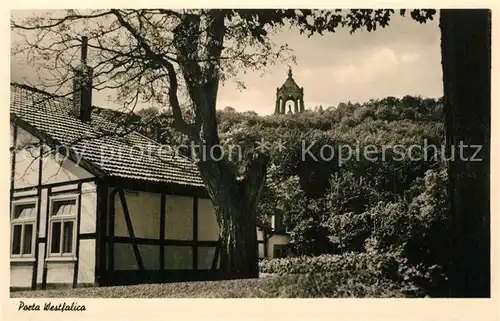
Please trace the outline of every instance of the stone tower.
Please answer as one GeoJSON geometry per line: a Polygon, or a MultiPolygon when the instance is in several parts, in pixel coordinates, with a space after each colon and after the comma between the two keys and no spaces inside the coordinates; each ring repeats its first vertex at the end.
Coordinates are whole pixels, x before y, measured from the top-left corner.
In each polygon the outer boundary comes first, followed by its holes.
{"type": "Polygon", "coordinates": [[[299,87],[294,80],[292,76],[292,70],[290,66],[288,72],[288,77],[284,83],[280,88],[277,88],[276,95],[276,101],[275,114],[283,114],[292,112],[296,113],[305,111],[303,98],[304,94],[303,87],[299,87]],[[291,109],[287,111],[286,108],[286,103],[289,101],[293,101],[293,112],[291,109]]]}

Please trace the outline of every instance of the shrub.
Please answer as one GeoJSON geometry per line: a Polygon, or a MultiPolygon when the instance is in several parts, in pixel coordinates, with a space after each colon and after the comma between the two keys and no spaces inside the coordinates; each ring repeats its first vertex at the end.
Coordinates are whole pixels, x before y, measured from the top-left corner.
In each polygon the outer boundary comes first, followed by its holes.
{"type": "Polygon", "coordinates": [[[378,199],[377,191],[376,191],[361,177],[356,177],[352,172],[346,171],[337,172],[331,176],[328,193],[325,197],[328,203],[328,210],[335,215],[351,212],[358,214],[363,213],[371,203],[378,199]]]}
{"type": "Polygon", "coordinates": [[[338,240],[339,250],[344,251],[363,251],[365,240],[372,234],[372,219],[371,215],[365,214],[357,214],[352,212],[339,215],[333,215],[328,222],[328,226],[331,234],[338,240]]]}
{"type": "Polygon", "coordinates": [[[412,187],[407,193],[407,200],[402,200],[385,204],[381,203],[374,207],[370,211],[374,221],[373,237],[378,241],[380,248],[384,251],[390,251],[395,247],[401,248],[402,254],[420,273],[414,276],[414,281],[432,293],[437,293],[446,287],[446,269],[449,263],[448,239],[450,222],[447,213],[447,198],[446,191],[447,181],[446,170],[431,170],[426,172],[425,176],[416,180],[412,187]]]}
{"type": "MultiPolygon", "coordinates": [[[[369,239],[366,245],[367,251],[359,253],[351,252],[335,255],[327,254],[314,257],[304,256],[266,260],[261,261],[259,266],[260,272],[282,275],[298,274],[309,275],[301,280],[308,284],[312,282],[314,288],[325,282],[321,288],[339,284],[339,280],[349,281],[351,285],[355,284],[359,291],[370,287],[387,286],[391,289],[397,288],[399,292],[412,296],[419,296],[423,295],[422,289],[415,285],[413,281],[416,277],[421,276],[419,270],[408,265],[400,250],[396,250],[392,252],[380,252],[374,239],[369,239]],[[314,275],[322,280],[317,279],[313,282],[310,275],[314,275]]],[[[378,291],[373,289],[367,292],[374,293],[378,291]]],[[[320,291],[325,293],[325,288],[320,291]]]]}
{"type": "Polygon", "coordinates": [[[311,218],[301,221],[294,227],[291,233],[290,245],[291,245],[294,252],[299,255],[319,255],[331,251],[331,244],[329,240],[329,233],[327,228],[320,225],[317,220],[311,218]]]}
{"type": "Polygon", "coordinates": [[[396,297],[415,297],[419,295],[414,290],[403,287],[399,284],[386,279],[379,279],[371,277],[369,274],[363,274],[355,275],[351,273],[345,273],[343,274],[311,274],[301,275],[297,281],[297,287],[303,289],[301,295],[304,297],[326,297],[343,298],[352,297],[356,298],[371,297],[383,298],[396,297]]]}

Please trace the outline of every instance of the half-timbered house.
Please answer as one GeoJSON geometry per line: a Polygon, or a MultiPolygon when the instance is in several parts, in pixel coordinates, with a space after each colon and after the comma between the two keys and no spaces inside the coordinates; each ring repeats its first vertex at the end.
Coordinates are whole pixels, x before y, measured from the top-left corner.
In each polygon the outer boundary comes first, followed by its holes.
{"type": "Polygon", "coordinates": [[[45,288],[57,286],[87,286],[203,279],[215,278],[218,264],[217,243],[219,232],[214,210],[195,166],[189,159],[169,153],[159,153],[160,145],[135,132],[110,135],[116,126],[89,110],[89,99],[77,99],[57,98],[23,85],[11,84],[11,188],[10,284],[12,288],[45,288]]]}
{"type": "MultiPolygon", "coordinates": [[[[11,157],[10,216],[10,283],[12,289],[42,289],[54,287],[73,287],[160,282],[175,280],[205,280],[218,278],[218,247],[219,229],[213,206],[194,163],[190,160],[132,130],[101,116],[97,111],[102,109],[92,106],[92,71],[85,63],[86,51],[85,40],[82,49],[82,64],[76,69],[72,99],[56,96],[21,84],[10,84],[11,157]]],[[[262,254],[268,257],[269,231],[259,228],[262,254]]]]}
{"type": "Polygon", "coordinates": [[[265,225],[258,223],[257,226],[257,234],[259,253],[259,259],[269,259],[286,257],[291,255],[291,249],[289,245],[290,239],[290,233],[282,223],[282,217],[279,215],[271,215],[269,224],[265,225]]]}

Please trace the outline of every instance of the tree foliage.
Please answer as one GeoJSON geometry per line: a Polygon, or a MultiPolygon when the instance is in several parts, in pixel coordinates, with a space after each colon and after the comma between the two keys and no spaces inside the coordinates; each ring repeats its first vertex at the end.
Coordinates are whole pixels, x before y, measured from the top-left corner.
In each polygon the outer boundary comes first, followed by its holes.
{"type": "MultiPolygon", "coordinates": [[[[193,143],[207,147],[186,151],[195,161],[215,208],[221,232],[221,270],[229,277],[243,277],[256,276],[257,271],[255,222],[259,198],[264,185],[269,155],[253,150],[240,165],[221,155],[216,99],[219,85],[235,76],[240,68],[260,70],[280,59],[287,58],[288,46],[272,44],[269,35],[286,24],[294,26],[308,35],[325,32],[333,32],[340,27],[348,28],[352,32],[364,28],[369,31],[387,26],[394,10],[337,10],[271,9],[267,10],[237,9],[199,9],[181,10],[159,9],[70,10],[51,12],[21,21],[12,20],[11,27],[25,36],[25,42],[14,49],[13,54],[26,54],[29,62],[50,75],[39,79],[38,87],[54,92],[63,91],[70,92],[73,75],[71,66],[82,41],[81,34],[86,34],[91,52],[87,62],[93,68],[94,90],[117,89],[116,100],[132,111],[139,101],[167,109],[171,115],[170,119],[161,113],[155,115],[164,120],[156,122],[149,134],[159,138],[158,130],[166,122],[193,143]],[[189,118],[183,105],[193,112],[189,118]],[[35,37],[26,36],[31,32],[35,37]]],[[[301,163],[293,153],[284,167],[298,175],[302,186],[308,196],[319,197],[321,193],[310,193],[314,190],[326,191],[327,183],[322,172],[334,170],[323,163],[311,168],[301,163]]],[[[414,10],[409,14],[417,21],[424,22],[435,14],[435,10],[414,10]]],[[[349,114],[340,125],[341,130],[346,130],[357,122],[349,114]]],[[[389,109],[374,116],[388,121],[389,109]]],[[[236,133],[229,140],[239,140],[243,135],[236,133]]],[[[170,137],[174,141],[182,141],[185,137],[170,137]]],[[[279,121],[287,124],[288,118],[282,117],[279,121]]],[[[325,136],[325,143],[331,137],[325,136]]]]}

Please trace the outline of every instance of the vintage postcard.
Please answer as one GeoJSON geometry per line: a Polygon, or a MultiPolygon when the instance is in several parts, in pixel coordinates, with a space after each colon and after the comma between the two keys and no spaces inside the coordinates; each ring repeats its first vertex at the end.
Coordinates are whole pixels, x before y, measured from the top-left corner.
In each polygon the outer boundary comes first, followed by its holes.
{"type": "Polygon", "coordinates": [[[361,312],[403,308],[389,315],[397,319],[415,317],[407,314],[413,303],[429,318],[467,319],[471,315],[495,319],[492,279],[495,272],[492,209],[492,85],[492,7],[400,9],[415,6],[402,3],[392,9],[343,7],[327,9],[253,8],[173,8],[144,4],[144,8],[11,9],[9,20],[10,47],[9,122],[9,152],[5,176],[6,204],[4,229],[7,298],[2,302],[7,318],[131,318],[139,311],[173,319],[228,316],[231,304],[237,318],[264,311],[251,305],[275,303],[280,318],[295,319],[302,310],[305,319],[336,318],[326,306],[343,308],[342,316],[361,318],[361,312]],[[202,314],[201,299],[254,299],[250,300],[214,300],[202,303],[225,312],[202,314]],[[469,310],[457,299],[474,299],[469,310]],[[434,303],[451,312],[423,308],[434,303]],[[316,300],[263,300],[280,298],[316,300]],[[316,301],[322,308],[306,307],[316,301]],[[357,300],[387,298],[383,301],[357,300]]]}

